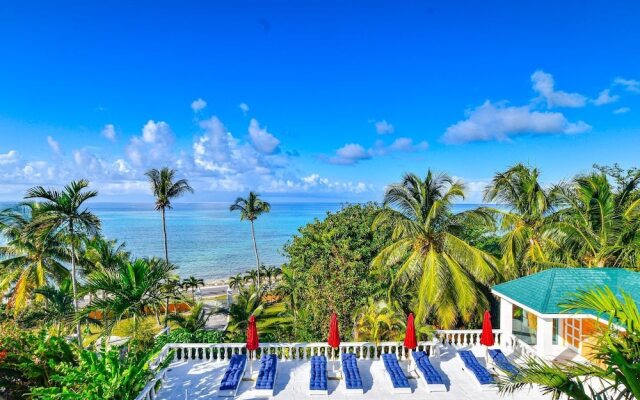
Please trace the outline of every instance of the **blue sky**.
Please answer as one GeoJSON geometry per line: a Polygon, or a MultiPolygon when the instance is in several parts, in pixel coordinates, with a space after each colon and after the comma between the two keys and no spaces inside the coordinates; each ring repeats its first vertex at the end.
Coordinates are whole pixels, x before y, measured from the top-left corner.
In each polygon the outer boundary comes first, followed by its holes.
{"type": "Polygon", "coordinates": [[[588,170],[594,163],[636,166],[640,137],[640,29],[640,3],[628,1],[489,1],[481,2],[441,1],[363,2],[297,1],[153,2],[29,2],[9,1],[0,3],[0,200],[18,199],[30,185],[56,185],[85,176],[101,191],[103,201],[144,201],[148,196],[144,170],[169,164],[192,181],[197,193],[185,201],[226,201],[254,189],[275,200],[380,200],[386,184],[397,181],[405,171],[424,173],[429,167],[466,181],[469,191],[468,202],[479,202],[483,185],[499,170],[520,161],[540,167],[548,184],[588,170]]]}

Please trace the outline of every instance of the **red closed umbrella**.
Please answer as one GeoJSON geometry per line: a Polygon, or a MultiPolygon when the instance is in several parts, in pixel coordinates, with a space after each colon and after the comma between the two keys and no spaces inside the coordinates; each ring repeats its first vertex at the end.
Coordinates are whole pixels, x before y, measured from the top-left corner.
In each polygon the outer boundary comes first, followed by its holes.
{"type": "Polygon", "coordinates": [[[489,311],[485,311],[483,318],[482,335],[481,333],[480,344],[487,346],[493,346],[495,342],[492,326],[491,319],[491,315],[489,311]]]}
{"type": "Polygon", "coordinates": [[[331,316],[329,331],[328,342],[329,346],[335,349],[339,347],[340,343],[340,339],[337,314],[334,311],[331,316]]]}
{"type": "MultiPolygon", "coordinates": [[[[340,338],[338,322],[337,314],[334,311],[331,316],[328,339],[327,342],[329,346],[333,349],[339,348],[340,342],[340,338]]],[[[335,372],[335,354],[332,350],[332,354],[334,361],[332,368],[335,372]]]]}
{"type": "MultiPolygon", "coordinates": [[[[248,322],[246,347],[249,352],[249,356],[251,356],[251,353],[259,348],[259,342],[255,316],[251,315],[248,322]]],[[[249,357],[250,367],[250,375],[252,375],[252,366],[251,357],[249,357]]]]}
{"type": "Polygon", "coordinates": [[[415,329],[414,314],[410,313],[408,317],[404,342],[404,347],[413,351],[417,346],[416,334],[415,329]]]}

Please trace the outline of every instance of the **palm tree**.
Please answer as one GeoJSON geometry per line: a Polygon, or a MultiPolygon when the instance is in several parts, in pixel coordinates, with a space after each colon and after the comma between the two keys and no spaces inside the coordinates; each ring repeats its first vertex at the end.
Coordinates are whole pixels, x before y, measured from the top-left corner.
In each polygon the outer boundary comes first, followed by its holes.
{"type": "Polygon", "coordinates": [[[165,217],[166,209],[172,209],[171,200],[179,197],[185,194],[194,192],[186,179],[181,179],[174,182],[176,171],[167,167],[165,167],[160,170],[156,169],[151,169],[145,173],[150,183],[152,192],[155,198],[155,209],[161,211],[165,260],[166,264],[169,265],[168,249],[166,225],[166,221],[165,217]]]}
{"type": "Polygon", "coordinates": [[[83,310],[83,314],[87,314],[93,311],[100,311],[105,310],[109,318],[104,328],[105,336],[109,337],[114,325],[125,318],[132,318],[134,336],[138,333],[139,319],[143,317],[149,312],[161,306],[165,299],[162,288],[168,276],[175,270],[173,266],[154,258],[152,259],[138,259],[118,265],[116,271],[97,271],[89,276],[87,280],[87,290],[100,291],[106,295],[102,298],[95,297],[90,304],[83,310]]]}
{"type": "Polygon", "coordinates": [[[231,304],[229,312],[229,322],[227,330],[232,333],[236,333],[245,331],[247,327],[249,317],[253,315],[257,318],[264,312],[265,304],[262,300],[262,294],[254,284],[246,287],[241,288],[239,293],[235,298],[233,303],[231,304]]]}
{"type": "MultiPolygon", "coordinates": [[[[76,250],[81,237],[96,235],[100,229],[100,219],[94,214],[83,207],[85,202],[97,196],[97,191],[86,190],[90,183],[85,180],[73,181],[61,191],[53,189],[46,189],[40,185],[28,190],[25,199],[41,199],[40,212],[37,219],[32,221],[33,232],[59,232],[67,236],[70,244],[71,274],[74,299],[74,310],[78,312],[77,283],[77,273],[76,269],[77,259],[76,250]]],[[[82,346],[80,322],[78,320],[77,329],[78,343],[82,346]]]]}
{"type": "Polygon", "coordinates": [[[516,164],[505,171],[497,173],[485,190],[484,200],[488,202],[497,202],[508,206],[510,210],[488,209],[484,210],[499,216],[500,228],[505,233],[501,240],[503,264],[516,266],[518,275],[527,275],[535,271],[539,266],[549,262],[547,248],[555,247],[553,241],[544,233],[549,224],[550,214],[554,209],[555,200],[552,192],[544,189],[539,181],[539,170],[520,164],[516,164]]]}
{"type": "Polygon", "coordinates": [[[640,202],[637,198],[638,179],[634,179],[626,186],[617,190],[611,184],[604,173],[593,173],[576,177],[571,183],[557,185],[554,190],[562,205],[556,216],[557,223],[553,225],[554,238],[558,241],[561,251],[561,261],[574,265],[597,266],[619,266],[636,269],[640,258],[640,202]]]}
{"type": "Polygon", "coordinates": [[[62,326],[67,325],[73,321],[74,312],[73,303],[72,283],[70,279],[64,279],[58,287],[51,285],[44,286],[35,290],[36,293],[44,297],[47,301],[44,310],[44,321],[56,324],[56,336],[60,336],[61,332],[62,326]]]}
{"type": "Polygon", "coordinates": [[[244,282],[244,280],[243,276],[239,273],[229,278],[229,288],[233,290],[235,290],[239,289],[243,286],[244,282]]]}
{"type": "Polygon", "coordinates": [[[240,220],[248,220],[251,225],[251,232],[256,261],[257,281],[257,285],[260,286],[260,261],[255,237],[254,222],[261,214],[270,212],[272,206],[267,202],[262,200],[257,193],[251,191],[246,199],[239,197],[236,200],[230,207],[230,211],[240,211],[240,220]]]}
{"type": "Polygon", "coordinates": [[[168,320],[174,321],[176,324],[190,333],[194,333],[200,330],[205,328],[208,320],[212,313],[203,308],[203,303],[196,303],[191,309],[189,313],[186,317],[180,314],[170,315],[168,320]]]}
{"type": "Polygon", "coordinates": [[[195,303],[195,293],[198,287],[203,286],[204,286],[204,280],[193,276],[191,276],[188,278],[183,280],[181,287],[185,290],[191,289],[193,302],[195,303]]]}
{"type": "Polygon", "coordinates": [[[356,329],[356,341],[364,340],[378,343],[384,340],[400,340],[403,334],[404,324],[404,316],[391,306],[383,301],[376,301],[372,298],[369,298],[356,317],[355,331],[356,329]]]}
{"type": "Polygon", "coordinates": [[[272,277],[271,272],[269,268],[263,264],[260,268],[259,271],[262,276],[267,279],[268,285],[270,285],[272,277]]]}
{"type": "Polygon", "coordinates": [[[483,292],[483,285],[488,285],[499,279],[501,274],[497,267],[497,260],[484,252],[473,247],[452,233],[456,228],[457,219],[451,211],[452,201],[464,197],[464,185],[445,175],[435,175],[429,170],[424,180],[414,174],[406,174],[401,182],[389,186],[385,193],[384,201],[385,207],[374,221],[374,228],[387,225],[392,227],[392,243],[381,250],[372,263],[376,269],[395,268],[392,287],[397,284],[410,284],[418,290],[416,319],[421,323],[432,315],[441,327],[451,327],[459,320],[467,322],[482,312],[488,305],[488,300],[483,292]]]}
{"type": "MultiPolygon", "coordinates": [[[[69,259],[65,247],[63,235],[59,232],[33,232],[29,229],[34,220],[38,218],[41,212],[41,208],[38,203],[25,203],[0,212],[0,233],[4,236],[6,243],[0,247],[0,291],[4,294],[10,292],[7,308],[12,310],[15,317],[25,308],[35,289],[45,287],[48,283],[61,281],[68,276],[69,272],[62,263],[69,259]]],[[[37,295],[36,300],[44,299],[42,295],[37,295]]]]}
{"type": "Polygon", "coordinates": [[[543,391],[558,398],[563,394],[572,399],[585,400],[596,398],[636,399],[640,397],[640,329],[640,311],[632,296],[623,292],[619,298],[607,286],[586,291],[581,291],[571,296],[563,306],[566,312],[589,313],[608,321],[608,328],[596,332],[596,343],[592,348],[600,364],[546,362],[537,358],[528,359],[524,365],[519,366],[519,373],[498,381],[501,393],[513,393],[535,385],[541,386],[543,391]],[[624,332],[620,331],[619,327],[623,328],[624,332]]]}
{"type": "MultiPolygon", "coordinates": [[[[164,324],[165,328],[167,327],[169,314],[170,302],[172,299],[177,300],[182,298],[182,295],[180,291],[181,286],[178,275],[171,274],[171,275],[165,278],[161,288],[162,293],[165,299],[164,310],[164,324]]],[[[174,312],[177,310],[174,306],[174,312]]]]}
{"type": "Polygon", "coordinates": [[[244,277],[245,282],[250,282],[254,285],[257,285],[257,281],[259,274],[257,270],[248,270],[250,271],[246,271],[246,273],[244,277]]]}
{"type": "Polygon", "coordinates": [[[285,299],[288,308],[295,320],[297,316],[298,308],[298,298],[301,288],[301,284],[298,279],[296,279],[295,269],[291,267],[283,266],[281,270],[281,278],[274,292],[285,299]]]}

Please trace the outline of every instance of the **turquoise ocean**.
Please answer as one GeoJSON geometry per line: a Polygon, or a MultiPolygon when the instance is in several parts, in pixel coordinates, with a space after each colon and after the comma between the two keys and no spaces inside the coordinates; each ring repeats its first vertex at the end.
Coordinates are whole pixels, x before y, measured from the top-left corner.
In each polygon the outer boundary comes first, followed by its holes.
{"type": "MultiPolygon", "coordinates": [[[[255,267],[255,257],[253,252],[249,222],[239,220],[239,213],[230,213],[228,203],[176,203],[173,209],[167,211],[167,227],[170,261],[178,266],[180,277],[194,276],[208,280],[223,278],[255,267]]],[[[124,243],[134,256],[141,257],[154,256],[163,257],[161,214],[148,203],[94,203],[88,207],[101,218],[103,235],[110,239],[116,239],[124,243]]],[[[261,262],[267,265],[280,265],[286,260],[282,251],[283,245],[297,233],[299,228],[317,219],[323,219],[327,212],[334,212],[341,209],[341,203],[273,203],[271,212],[260,217],[255,224],[256,236],[261,262]]],[[[453,207],[456,212],[477,207],[477,205],[460,204],[453,207]]],[[[0,204],[2,209],[12,205],[8,203],[0,204]]]]}

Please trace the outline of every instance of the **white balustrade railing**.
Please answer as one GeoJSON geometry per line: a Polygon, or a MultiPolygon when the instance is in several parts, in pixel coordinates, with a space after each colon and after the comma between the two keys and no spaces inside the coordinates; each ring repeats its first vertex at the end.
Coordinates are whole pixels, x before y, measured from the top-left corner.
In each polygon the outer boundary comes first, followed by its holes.
{"type": "Polygon", "coordinates": [[[507,346],[512,348],[514,353],[515,354],[521,357],[534,358],[538,357],[536,349],[532,346],[526,343],[520,339],[513,335],[509,335],[507,342],[509,342],[507,346]]]}
{"type": "MultiPolygon", "coordinates": [[[[436,330],[435,336],[442,345],[449,347],[460,348],[477,346],[481,345],[480,340],[482,334],[482,330],[436,330]]],[[[495,344],[496,346],[503,345],[502,334],[499,329],[494,329],[493,332],[495,344]]]]}
{"type": "MultiPolygon", "coordinates": [[[[383,354],[395,354],[399,360],[407,360],[410,356],[410,350],[406,349],[402,342],[345,342],[340,344],[339,349],[333,349],[325,342],[313,343],[260,343],[259,349],[253,352],[247,352],[245,343],[218,343],[214,344],[198,343],[168,343],[161,350],[158,355],[150,364],[151,370],[156,370],[163,366],[167,360],[184,362],[197,361],[226,362],[235,354],[245,354],[254,359],[260,358],[264,354],[275,354],[280,360],[287,361],[306,360],[315,355],[324,355],[330,359],[338,359],[342,353],[354,353],[359,359],[368,360],[379,360],[383,354]]],[[[439,356],[441,346],[458,348],[480,346],[481,330],[437,330],[433,340],[418,342],[417,350],[424,351],[431,356],[439,356]]],[[[528,354],[532,349],[511,335],[505,336],[498,330],[493,330],[496,346],[512,347],[528,354]]],[[[155,392],[165,379],[166,375],[166,369],[161,369],[135,400],[152,400],[156,398],[155,392]]]]}

